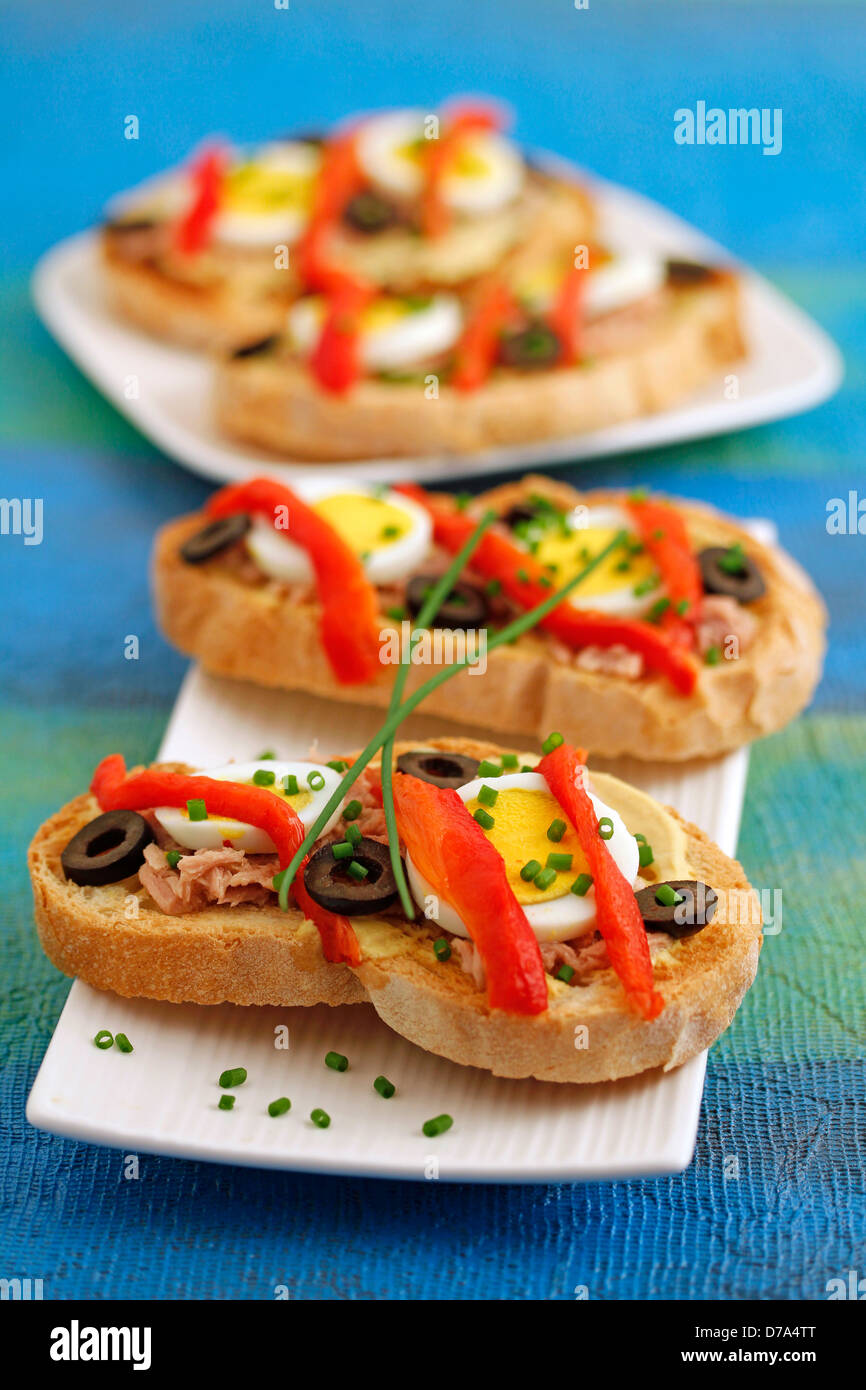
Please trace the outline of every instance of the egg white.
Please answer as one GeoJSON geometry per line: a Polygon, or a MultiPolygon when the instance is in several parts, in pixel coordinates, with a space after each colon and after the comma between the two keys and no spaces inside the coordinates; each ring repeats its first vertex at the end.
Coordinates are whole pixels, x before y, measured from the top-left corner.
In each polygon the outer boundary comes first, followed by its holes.
{"type": "MultiPolygon", "coordinates": [[[[400,369],[439,355],[453,347],[459,338],[462,329],[463,317],[459,298],[447,293],[440,293],[431,297],[429,304],[402,314],[390,321],[366,326],[363,313],[360,322],[360,353],[362,365],[369,371],[400,369]]],[[[295,301],[287,315],[288,334],[293,345],[302,355],[309,355],[314,349],[321,333],[326,311],[325,301],[319,296],[306,296],[295,301]]]]}
{"type": "MultiPolygon", "coordinates": [[[[202,821],[190,821],[180,808],[158,807],[154,813],[161,826],[183,847],[192,850],[222,848],[225,840],[231,841],[232,847],[251,853],[273,853],[277,850],[270,837],[263,831],[246,823],[219,817],[210,817],[202,821]]],[[[249,782],[258,769],[273,771],[278,785],[284,777],[292,774],[297,777],[300,790],[310,790],[310,800],[296,811],[306,830],[310,827],[342,780],[341,775],[331,768],[311,761],[258,760],[246,763],[234,763],[215,769],[202,770],[200,774],[217,780],[249,782]],[[308,788],[307,779],[312,772],[319,772],[326,782],[318,791],[308,788]]],[[[342,812],[339,806],[323,828],[322,834],[333,827],[342,812]]]]}
{"type": "MultiPolygon", "coordinates": [[[[308,210],[290,206],[267,212],[227,208],[219,211],[214,224],[214,235],[216,240],[226,245],[241,247],[273,246],[283,243],[290,245],[299,239],[307,224],[309,217],[308,210]]],[[[309,143],[286,141],[265,146],[251,156],[251,162],[261,170],[294,175],[299,178],[313,180],[321,162],[320,151],[309,143]]]]}
{"type": "MultiPolygon", "coordinates": [[[[540,943],[568,941],[593,930],[596,919],[596,898],[594,884],[582,898],[567,890],[543,902],[522,905],[528,922],[540,943]]],[[[613,836],[605,842],[617,866],[632,887],[636,883],[639,866],[639,851],[637,843],[618,813],[598,798],[590,788],[589,795],[597,817],[609,817],[613,824],[613,836]]],[[[406,869],[413,898],[423,908],[426,898],[439,896],[439,903],[436,921],[441,928],[469,940],[471,935],[455,910],[429,883],[420,873],[407,852],[405,856],[406,869]]],[[[550,792],[542,774],[534,772],[505,775],[491,779],[476,779],[457,790],[463,803],[471,801],[486,783],[502,794],[509,789],[550,792]]],[[[552,810],[551,819],[563,813],[552,810]]],[[[557,846],[551,841],[550,850],[556,852],[557,846]]],[[[495,817],[495,804],[490,813],[495,817]]],[[[522,863],[530,857],[528,851],[522,863]]]]}
{"type": "MultiPolygon", "coordinates": [[[[382,499],[399,510],[410,519],[411,527],[402,536],[370,550],[362,563],[368,579],[374,584],[387,584],[397,581],[416,570],[422,565],[430,549],[432,537],[432,524],[428,513],[416,502],[395,492],[385,491],[382,499]]],[[[308,583],[314,580],[314,568],[306,551],[289,539],[290,532],[280,532],[264,519],[256,517],[245,538],[247,548],[259,567],[273,579],[287,583],[308,583]]],[[[319,483],[301,483],[296,490],[310,503],[335,495],[356,494],[363,496],[377,495],[372,487],[354,482],[342,484],[329,480],[319,483]]]]}
{"type": "MultiPolygon", "coordinates": [[[[511,142],[494,132],[478,131],[466,135],[464,148],[483,162],[485,172],[461,172],[459,166],[446,174],[442,181],[442,198],[446,205],[464,214],[477,215],[494,212],[510,203],[520,191],[525,177],[525,165],[520,155],[511,142]]],[[[386,193],[399,198],[414,198],[421,194],[424,184],[423,166],[406,151],[414,143],[425,138],[425,113],[416,109],[386,113],[364,123],[358,137],[358,156],[360,164],[371,181],[386,193]]]]}
{"type": "Polygon", "coordinates": [[[630,253],[617,256],[601,265],[598,269],[589,271],[582,310],[587,319],[593,319],[626,307],[647,297],[657,291],[665,283],[666,269],[662,260],[648,253],[630,253]]]}

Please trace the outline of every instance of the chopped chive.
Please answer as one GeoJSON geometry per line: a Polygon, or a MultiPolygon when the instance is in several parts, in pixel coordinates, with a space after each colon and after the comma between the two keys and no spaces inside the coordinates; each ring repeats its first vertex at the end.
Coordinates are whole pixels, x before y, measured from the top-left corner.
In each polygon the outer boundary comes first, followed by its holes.
{"type": "Polygon", "coordinates": [[[459,511],[464,511],[472,500],[472,494],[466,491],[462,491],[455,495],[455,503],[459,511]]]}
{"type": "Polygon", "coordinates": [[[660,905],[669,906],[673,906],[683,901],[682,896],[678,894],[669,884],[663,883],[657,887],[655,895],[656,902],[660,905]]]}
{"type": "Polygon", "coordinates": [[[635,597],[643,597],[659,586],[660,578],[658,575],[650,575],[633,586],[632,592],[635,597]]]}
{"type": "Polygon", "coordinates": [[[113,1046],[114,1041],[114,1037],[108,1030],[102,1029],[97,1032],[93,1039],[95,1046],[101,1050],[107,1050],[113,1046]]]}
{"type": "Polygon", "coordinates": [[[357,820],[363,808],[362,804],[359,800],[353,799],[344,808],[342,814],[343,819],[347,821],[357,820]]]}
{"type": "Polygon", "coordinates": [[[572,854],[550,852],[547,857],[546,864],[547,868],[552,869],[557,872],[570,870],[572,866],[573,858],[572,854]]]}
{"type": "Polygon", "coordinates": [[[541,588],[547,589],[551,588],[553,582],[551,578],[546,576],[540,576],[538,582],[541,588]]]}
{"type": "Polygon", "coordinates": [[[166,864],[171,868],[176,868],[182,856],[180,851],[172,850],[165,853],[166,864]]]}
{"type": "Polygon", "coordinates": [[[525,881],[529,882],[533,881],[542,868],[541,862],[536,859],[531,859],[520,869],[520,877],[525,881]]]}
{"type": "Polygon", "coordinates": [[[575,973],[575,968],[564,963],[557,972],[555,978],[565,984],[569,984],[575,973]]]}
{"type": "Polygon", "coordinates": [[[282,884],[285,871],[283,869],[273,876],[272,881],[272,887],[275,892],[279,893],[281,889],[282,884]]]}
{"type": "Polygon", "coordinates": [[[501,593],[502,587],[502,582],[498,579],[495,578],[488,581],[485,586],[485,591],[488,596],[494,597],[501,593]]]}
{"type": "Polygon", "coordinates": [[[344,1055],[334,1051],[329,1051],[324,1058],[324,1065],[330,1069],[341,1072],[347,1071],[349,1066],[348,1058],[344,1055]]]}
{"type": "Polygon", "coordinates": [[[263,769],[257,769],[253,775],[252,780],[254,785],[263,787],[275,785],[276,775],[273,770],[263,769]]]}
{"type": "Polygon", "coordinates": [[[478,801],[487,807],[492,807],[495,803],[499,794],[497,790],[485,784],[479,789],[478,796],[478,801]]]}
{"type": "Polygon", "coordinates": [[[187,807],[188,817],[191,822],[198,822],[206,820],[208,816],[204,799],[191,799],[186,802],[187,807]]]}
{"type": "Polygon", "coordinates": [[[255,761],[272,761],[276,759],[276,753],[272,750],[266,750],[259,753],[256,757],[255,761]]]}
{"type": "Polygon", "coordinates": [[[650,608],[647,615],[649,621],[657,624],[671,606],[671,601],[668,597],[663,597],[654,602],[650,608]]]}
{"type": "Polygon", "coordinates": [[[598,822],[598,831],[602,839],[609,840],[614,836],[614,825],[611,818],[606,816],[600,818],[598,822]]]}
{"type": "Polygon", "coordinates": [[[346,832],[346,838],[350,845],[355,848],[363,837],[359,827],[356,823],[351,822],[347,825],[346,832]]]}
{"type": "Polygon", "coordinates": [[[516,575],[517,580],[522,584],[529,584],[530,580],[526,569],[522,567],[517,570],[516,575]]]}
{"type": "Polygon", "coordinates": [[[516,754],[510,753],[503,753],[501,757],[502,768],[517,768],[518,764],[518,758],[516,754]]]}
{"type": "Polygon", "coordinates": [[[584,897],[593,883],[593,876],[585,872],[580,874],[572,884],[570,890],[574,895],[584,897]]]}
{"type": "Polygon", "coordinates": [[[381,538],[386,540],[395,538],[400,535],[400,527],[395,524],[389,524],[382,528],[381,538]]]}
{"type": "Polygon", "coordinates": [[[744,570],[746,558],[741,542],[736,542],[718,559],[719,568],[730,574],[740,574],[744,570]]]}
{"type": "Polygon", "coordinates": [[[347,872],[349,876],[360,882],[368,876],[369,870],[357,860],[351,859],[347,865],[347,872]]]}
{"type": "Polygon", "coordinates": [[[662,528],[655,528],[652,533],[652,539],[657,541],[663,539],[666,534],[665,530],[662,528]]]}
{"type": "Polygon", "coordinates": [[[479,763],[478,770],[479,777],[497,777],[502,775],[502,768],[497,764],[489,760],[485,759],[479,763]]]}
{"type": "Polygon", "coordinates": [[[615,569],[617,572],[624,573],[630,571],[631,567],[631,561],[627,559],[623,559],[616,563],[615,569]]]}
{"type": "Polygon", "coordinates": [[[401,622],[405,619],[407,610],[404,606],[394,606],[386,609],[386,616],[397,622],[401,622]]]}
{"type": "Polygon", "coordinates": [[[542,869],[534,878],[535,887],[540,890],[544,891],[554,883],[556,879],[556,869],[548,867],[542,869]]]}
{"type": "Polygon", "coordinates": [[[444,962],[451,958],[452,949],[450,944],[446,938],[442,937],[437,939],[433,943],[433,950],[436,957],[440,962],[444,962]]]}
{"type": "Polygon", "coordinates": [[[277,1117],[286,1113],[291,1109],[291,1102],[289,1098],[284,1096],[272,1101],[268,1106],[268,1114],[272,1117],[277,1117]]]}
{"type": "Polygon", "coordinates": [[[241,1085],[246,1081],[248,1073],[246,1069],[242,1067],[238,1067],[226,1070],[219,1076],[219,1084],[221,1088],[226,1089],[232,1088],[241,1085]]]}
{"type": "Polygon", "coordinates": [[[373,1081],[373,1088],[382,1098],[389,1099],[395,1095],[396,1087],[384,1075],[380,1075],[373,1081]]]}
{"type": "Polygon", "coordinates": [[[332,846],[333,857],[338,860],[349,859],[353,858],[354,852],[354,846],[349,841],[334,843],[332,846]]]}
{"type": "Polygon", "coordinates": [[[236,1098],[234,1095],[222,1095],[219,1100],[218,1105],[218,1109],[225,1111],[233,1110],[235,1104],[236,1098]]]}
{"type": "Polygon", "coordinates": [[[681,617],[690,609],[690,600],[683,598],[676,605],[676,611],[681,617]]]}
{"type": "Polygon", "coordinates": [[[310,1118],[314,1125],[323,1129],[328,1128],[331,1122],[330,1117],[325,1111],[320,1108],[316,1108],[310,1113],[310,1118]]]}
{"type": "Polygon", "coordinates": [[[314,770],[307,776],[307,784],[310,789],[316,791],[321,790],[326,784],[326,780],[322,773],[318,770],[314,770]]]}
{"type": "Polygon", "coordinates": [[[536,771],[534,765],[526,764],[522,764],[520,768],[521,773],[530,772],[536,771]]]}
{"type": "Polygon", "coordinates": [[[719,664],[721,660],[721,652],[718,646],[714,645],[709,647],[704,656],[705,665],[713,666],[719,664]]]}
{"type": "Polygon", "coordinates": [[[284,777],[283,782],[284,789],[287,795],[294,796],[299,793],[299,786],[296,774],[290,774],[284,777]]]}
{"type": "Polygon", "coordinates": [[[637,488],[628,494],[628,502],[638,503],[646,501],[649,495],[647,488],[637,488]]]}
{"type": "Polygon", "coordinates": [[[547,737],[542,744],[542,750],[544,754],[548,754],[564,743],[564,736],[556,731],[552,731],[547,737]]]}
{"type": "Polygon", "coordinates": [[[120,1032],[115,1035],[115,1041],[116,1045],[120,1051],[127,1054],[133,1052],[133,1046],[125,1033],[120,1032]]]}
{"type": "Polygon", "coordinates": [[[654,856],[652,848],[648,843],[644,842],[638,844],[639,852],[639,867],[646,867],[650,865],[654,862],[654,856]]]}
{"type": "Polygon", "coordinates": [[[495,823],[494,818],[489,813],[479,806],[473,814],[473,818],[479,823],[483,829],[487,830],[492,829],[495,823]]]}
{"type": "Polygon", "coordinates": [[[555,818],[551,823],[547,830],[547,838],[554,842],[560,842],[566,832],[567,826],[565,821],[559,818],[555,818]]]}
{"type": "Polygon", "coordinates": [[[340,774],[346,771],[349,765],[345,760],[336,759],[327,762],[326,766],[340,774]]]}
{"type": "Polygon", "coordinates": [[[425,1121],[422,1127],[422,1131],[425,1137],[435,1137],[449,1130],[453,1124],[453,1118],[449,1115],[443,1114],[425,1121]]]}

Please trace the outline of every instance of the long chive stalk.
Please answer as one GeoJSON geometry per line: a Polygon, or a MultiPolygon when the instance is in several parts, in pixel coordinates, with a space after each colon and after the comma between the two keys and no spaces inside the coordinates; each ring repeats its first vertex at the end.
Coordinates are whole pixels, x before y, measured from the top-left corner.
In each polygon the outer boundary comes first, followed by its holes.
{"type": "MultiPolygon", "coordinates": [[[[477,527],[427,596],[410,631],[409,640],[401,654],[400,666],[396,674],[386,718],[390,717],[400,705],[410,668],[412,645],[416,633],[424,630],[435,617],[484,534],[496,517],[496,513],[489,509],[482,517],[477,527]]],[[[408,887],[400,855],[393,796],[393,756],[394,738],[392,734],[382,746],[381,769],[381,784],[391,866],[404,912],[409,920],[414,920],[415,910],[408,887]]]]}
{"type": "MultiPolygon", "coordinates": [[[[468,657],[445,668],[435,674],[392,712],[358,757],[308,831],[304,840],[285,871],[280,875],[279,902],[284,911],[288,906],[288,891],[299,866],[320,834],[324,826],[361,773],[409,714],[431,693],[468,664],[472,658],[468,657]]],[[[622,529],[578,574],[533,609],[514,620],[488,640],[487,653],[515,640],[539,622],[578,587],[615,549],[625,543],[627,532],[622,529]]]]}

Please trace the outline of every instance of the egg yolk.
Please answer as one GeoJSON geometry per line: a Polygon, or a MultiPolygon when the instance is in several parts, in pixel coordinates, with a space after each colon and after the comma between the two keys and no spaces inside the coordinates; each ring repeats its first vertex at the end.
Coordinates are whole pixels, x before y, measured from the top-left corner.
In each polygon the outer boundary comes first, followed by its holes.
{"type": "MultiPolygon", "coordinates": [[[[539,540],[533,555],[539,564],[549,569],[558,586],[566,583],[615,538],[617,531],[615,527],[589,527],[567,532],[551,527],[539,540]]],[[[655,565],[646,551],[636,554],[624,548],[618,548],[610,553],[587,577],[581,584],[578,592],[580,597],[605,594],[633,586],[650,579],[656,574],[655,565]]]]}
{"type": "Polygon", "coordinates": [[[387,546],[402,538],[412,527],[412,520],[402,509],[374,495],[347,493],[325,497],[314,504],[314,510],[333,527],[356,554],[362,555],[387,546]]]}
{"type": "MultiPolygon", "coordinates": [[[[523,905],[543,902],[567,893],[578,875],[587,871],[587,863],[575,831],[569,823],[562,838],[558,843],[548,838],[547,831],[553,821],[566,819],[556,800],[546,791],[520,788],[500,790],[493,807],[483,807],[493,817],[494,825],[484,833],[503,858],[509,883],[518,901],[523,905]],[[535,859],[545,868],[549,853],[571,855],[571,866],[566,870],[558,870],[555,881],[545,891],[521,878],[520,871],[528,861],[535,859]]],[[[474,798],[465,804],[472,815],[482,803],[474,798]]],[[[495,789],[495,779],[490,785],[495,789]]]]}
{"type": "Polygon", "coordinates": [[[254,214],[264,214],[284,208],[289,209],[307,210],[311,202],[314,176],[268,168],[251,161],[237,166],[228,173],[225,183],[225,204],[230,211],[254,214]]]}

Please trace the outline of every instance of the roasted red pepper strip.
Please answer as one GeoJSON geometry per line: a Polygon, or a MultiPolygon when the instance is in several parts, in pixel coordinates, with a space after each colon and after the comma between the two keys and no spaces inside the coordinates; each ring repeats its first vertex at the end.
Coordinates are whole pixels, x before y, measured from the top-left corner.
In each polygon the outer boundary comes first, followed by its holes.
{"type": "Polygon", "coordinates": [[[183,254],[192,255],[201,252],[210,241],[213,222],[220,205],[226,162],[226,158],[222,150],[210,150],[203,153],[191,168],[190,175],[193,191],[193,198],[189,208],[180,219],[175,228],[175,243],[177,250],[183,254]]]}
{"type": "Polygon", "coordinates": [[[96,769],[90,786],[102,810],[143,810],[163,806],[184,808],[189,800],[202,799],[210,815],[227,817],[255,826],[271,837],[278,854],[281,867],[286,867],[303,840],[305,832],[302,822],[292,807],[282,798],[259,787],[214,779],[203,775],[171,772],[160,769],[149,769],[127,776],[122,755],[109,755],[96,769]]]}
{"type": "Polygon", "coordinates": [[[271,479],[256,478],[246,482],[230,485],[215,494],[205,508],[209,516],[222,517],[241,512],[251,512],[265,517],[279,530],[308,553],[315,572],[318,596],[322,607],[320,629],[323,646],[334,673],[342,684],[359,684],[371,681],[379,668],[378,603],[375,589],[368,580],[360,560],[335,530],[308,505],[286,486],[271,479]],[[289,529],[278,526],[278,521],[285,521],[289,529]]]}
{"type": "Polygon", "coordinates": [[[672,637],[686,646],[694,646],[694,625],[703,593],[701,573],[689,539],[683,517],[676,509],[664,502],[630,498],[626,504],[637,525],[641,539],[659,568],[671,606],[662,616],[662,623],[672,637]],[[679,605],[686,606],[682,615],[676,611],[679,605]]]}
{"type": "MultiPolygon", "coordinates": [[[[657,626],[641,621],[614,617],[576,607],[564,600],[539,625],[574,650],[590,645],[608,646],[620,644],[641,654],[648,668],[665,676],[680,693],[690,694],[696,685],[697,667],[682,645],[657,626]]],[[[471,567],[486,578],[498,580],[505,594],[520,608],[528,610],[550,597],[550,576],[536,560],[499,532],[491,530],[484,535],[471,560],[471,567]]],[[[446,500],[436,498],[413,485],[399,485],[397,490],[412,497],[428,509],[434,521],[434,540],[451,554],[457,553],[477,524],[446,500]]]]}
{"type": "Polygon", "coordinates": [[[527,1015],[542,1013],[548,1005],[547,984],[538,942],[508,882],[503,860],[453,789],[443,789],[401,773],[394,778],[394,797],[398,831],[420,873],[460,916],[480,954],[486,971],[488,999],[491,1008],[527,1015]]]}
{"type": "Polygon", "coordinates": [[[586,269],[573,266],[566,272],[548,318],[549,326],[555,333],[562,347],[562,361],[564,365],[572,365],[578,362],[581,356],[582,322],[582,311],[587,273],[586,269]]]}
{"type": "Polygon", "coordinates": [[[351,132],[337,137],[324,146],[321,166],[317,177],[311,214],[307,227],[297,246],[294,259],[305,287],[310,290],[329,292],[350,281],[352,277],[333,263],[328,254],[328,243],[332,226],[341,216],[348,202],[363,186],[363,175],[357,160],[355,135],[351,132]]]}
{"type": "Polygon", "coordinates": [[[542,758],[535,770],[545,778],[552,793],[576,831],[592,877],[596,896],[596,924],[606,944],[611,964],[634,1007],[648,1020],[655,1018],[664,1007],[664,999],[654,988],[653,972],[646,931],[634,891],[618,867],[599,832],[597,815],[585,786],[585,771],[582,752],[565,743],[542,758]]]}
{"type": "Polygon", "coordinates": [[[492,107],[462,103],[452,108],[445,118],[446,126],[437,139],[431,139],[425,154],[425,179],[421,203],[421,223],[424,234],[430,237],[440,236],[448,230],[451,220],[451,213],[442,196],[442,183],[449,169],[454,163],[467,136],[479,131],[488,131],[498,129],[502,121],[492,107]]]}
{"type": "Polygon", "coordinates": [[[314,901],[307,892],[304,881],[304,871],[308,862],[308,855],[300,865],[291,886],[291,891],[299,908],[309,920],[313,922],[319,932],[324,956],[329,963],[343,963],[353,966],[359,965],[361,959],[359,943],[350,919],[342,915],[333,913],[314,901]]]}
{"type": "Polygon", "coordinates": [[[362,375],[360,317],[364,308],[375,296],[375,289],[348,281],[332,290],[330,295],[325,320],[316,346],[310,358],[310,370],[321,387],[334,394],[343,394],[351,388],[362,375]]]}
{"type": "Polygon", "coordinates": [[[451,381],[455,388],[461,391],[477,390],[488,378],[495,362],[501,333],[514,309],[512,296],[503,282],[492,277],[480,288],[474,309],[465,325],[455,350],[455,363],[451,381]]]}
{"type": "MultiPolygon", "coordinates": [[[[122,809],[143,810],[163,806],[185,807],[190,799],[202,799],[210,815],[224,816],[256,826],[270,836],[276,848],[281,868],[286,868],[306,834],[303,825],[293,808],[283,799],[259,787],[219,780],[196,774],[182,774],[156,769],[150,769],[127,777],[123,755],[107,755],[96,768],[90,788],[103,811],[122,809]]],[[[304,859],[292,885],[292,891],[299,907],[318,929],[325,959],[332,963],[359,964],[360,948],[349,918],[327,911],[310,898],[303,881],[304,859]]]]}

